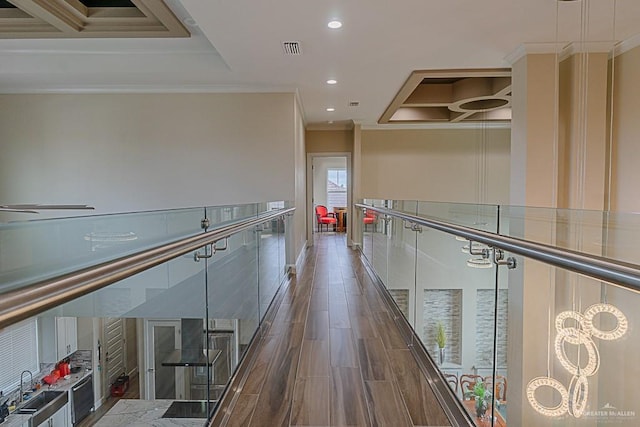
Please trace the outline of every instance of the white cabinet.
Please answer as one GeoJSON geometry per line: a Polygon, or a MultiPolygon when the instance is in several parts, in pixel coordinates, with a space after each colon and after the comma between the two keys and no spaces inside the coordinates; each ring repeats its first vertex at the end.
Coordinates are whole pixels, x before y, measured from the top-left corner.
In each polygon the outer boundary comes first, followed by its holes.
{"type": "Polygon", "coordinates": [[[57,348],[57,357],[59,361],[77,350],[77,318],[73,317],[56,317],[56,324],[57,348]]]}
{"type": "Polygon", "coordinates": [[[54,414],[49,418],[44,421],[37,426],[40,427],[71,427],[70,408],[70,403],[68,403],[61,408],[54,414]]]}
{"type": "Polygon", "coordinates": [[[77,350],[77,318],[73,317],[42,317],[38,319],[38,328],[40,361],[43,363],[55,363],[63,359],[77,350]]]}

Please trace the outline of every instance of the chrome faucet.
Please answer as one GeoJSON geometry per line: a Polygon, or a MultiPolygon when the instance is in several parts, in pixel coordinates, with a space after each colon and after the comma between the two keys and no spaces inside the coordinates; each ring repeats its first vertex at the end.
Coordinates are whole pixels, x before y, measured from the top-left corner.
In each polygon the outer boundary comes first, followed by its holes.
{"type": "Polygon", "coordinates": [[[21,373],[20,382],[20,389],[19,402],[23,402],[24,398],[23,397],[24,394],[23,389],[23,377],[26,372],[30,375],[30,385],[29,390],[33,390],[33,375],[31,371],[27,370],[26,370],[21,373]]]}

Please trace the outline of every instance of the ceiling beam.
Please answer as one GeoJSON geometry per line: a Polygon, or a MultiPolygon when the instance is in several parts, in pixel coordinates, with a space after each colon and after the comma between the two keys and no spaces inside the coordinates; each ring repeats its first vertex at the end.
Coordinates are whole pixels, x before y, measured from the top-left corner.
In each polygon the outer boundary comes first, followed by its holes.
{"type": "Polygon", "coordinates": [[[13,4],[30,15],[43,20],[51,25],[63,33],[79,33],[83,28],[83,22],[77,16],[61,3],[57,1],[37,0],[8,0],[13,4]]]}

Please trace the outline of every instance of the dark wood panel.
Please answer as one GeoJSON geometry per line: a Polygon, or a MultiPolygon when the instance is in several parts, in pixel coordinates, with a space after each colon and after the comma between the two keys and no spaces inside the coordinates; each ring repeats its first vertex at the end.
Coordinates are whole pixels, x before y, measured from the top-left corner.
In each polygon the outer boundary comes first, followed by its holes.
{"type": "Polygon", "coordinates": [[[378,330],[374,325],[376,324],[368,317],[356,316],[350,316],[350,321],[354,337],[359,338],[375,338],[379,337],[378,330]]]}
{"type": "Polygon", "coordinates": [[[312,377],[304,379],[299,379],[296,383],[291,414],[291,426],[323,426],[329,424],[329,376],[325,377],[312,377]]]}
{"type": "Polygon", "coordinates": [[[260,393],[266,375],[270,367],[274,352],[280,341],[280,336],[265,336],[262,340],[262,347],[257,355],[247,380],[242,390],[242,394],[256,394],[260,393]]]}
{"type": "Polygon", "coordinates": [[[330,407],[330,420],[331,426],[366,426],[371,425],[360,371],[356,368],[337,367],[331,368],[330,407]]]}
{"type": "Polygon", "coordinates": [[[365,381],[365,389],[369,411],[372,420],[371,426],[413,427],[412,423],[399,393],[394,385],[392,381],[365,381]]]}
{"type": "Polygon", "coordinates": [[[304,338],[310,340],[328,340],[329,318],[328,311],[309,311],[307,318],[306,327],[304,338]]]}
{"type": "Polygon", "coordinates": [[[261,345],[241,394],[231,412],[229,425],[283,427],[306,426],[444,426],[449,424],[394,322],[355,253],[344,246],[344,236],[326,233],[315,240],[318,244],[309,250],[297,280],[292,280],[271,326],[262,338],[261,345]]]}
{"type": "Polygon", "coordinates": [[[388,353],[392,369],[396,377],[399,388],[412,420],[415,425],[424,426],[446,426],[450,425],[431,389],[422,375],[415,375],[419,372],[419,368],[409,350],[389,350],[388,353]]]}
{"type": "Polygon", "coordinates": [[[329,324],[330,328],[351,328],[351,322],[349,318],[349,314],[348,307],[346,303],[336,303],[332,301],[329,310],[329,324]]]}
{"type": "Polygon", "coordinates": [[[407,347],[406,343],[395,324],[387,312],[374,312],[373,316],[374,318],[374,326],[380,331],[380,335],[383,340],[384,344],[387,349],[406,349],[407,347]]]}
{"type": "Polygon", "coordinates": [[[362,374],[364,380],[385,380],[389,381],[393,380],[393,376],[381,338],[373,338],[371,339],[357,339],[359,361],[362,374]]]}
{"type": "Polygon", "coordinates": [[[329,374],[330,359],[329,352],[329,340],[304,340],[303,342],[299,368],[298,377],[328,376],[329,374]]]}
{"type": "Polygon", "coordinates": [[[233,415],[229,420],[227,427],[244,427],[249,425],[258,399],[258,395],[252,394],[241,394],[239,397],[234,410],[233,415]]]}
{"type": "Polygon", "coordinates": [[[314,311],[327,311],[329,306],[328,305],[328,289],[324,288],[316,288],[314,287],[312,292],[309,306],[309,310],[314,311]]]}
{"type": "Polygon", "coordinates": [[[336,367],[358,367],[358,364],[355,345],[352,335],[351,329],[330,329],[330,348],[331,366],[336,367]]]}
{"type": "Polygon", "coordinates": [[[373,315],[369,307],[366,297],[363,295],[359,295],[347,294],[347,301],[350,313],[354,316],[358,316],[369,317],[373,315]]]}
{"type": "Polygon", "coordinates": [[[300,354],[304,327],[304,323],[292,323],[290,329],[282,334],[282,339],[273,354],[271,366],[267,374],[259,397],[251,424],[253,426],[264,426],[264,420],[270,420],[270,425],[277,426],[288,425],[295,382],[295,378],[300,354]]]}

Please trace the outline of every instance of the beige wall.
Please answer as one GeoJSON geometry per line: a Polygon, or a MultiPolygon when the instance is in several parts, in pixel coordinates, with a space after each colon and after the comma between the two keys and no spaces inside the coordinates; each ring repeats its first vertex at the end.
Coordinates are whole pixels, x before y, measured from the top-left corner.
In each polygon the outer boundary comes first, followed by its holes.
{"type": "MultiPolygon", "coordinates": [[[[288,261],[292,263],[305,244],[305,156],[303,119],[292,93],[268,94],[84,94],[0,95],[0,201],[4,204],[33,203],[58,204],[88,204],[96,207],[95,213],[102,213],[246,203],[276,200],[294,200],[297,208],[293,250],[288,261]]],[[[11,217],[4,213],[2,219],[30,219],[25,215],[11,217]]],[[[42,213],[38,218],[56,213],[42,213]]]]}
{"type": "Polygon", "coordinates": [[[562,208],[600,210],[605,210],[605,186],[606,180],[608,139],[607,130],[607,88],[608,74],[607,53],[574,54],[559,64],[559,83],[558,163],[559,167],[557,207],[562,208]],[[586,95],[582,92],[584,88],[588,89],[586,95]]]}
{"type": "Polygon", "coordinates": [[[98,213],[279,200],[295,200],[296,172],[294,114],[294,94],[164,94],[0,95],[0,200],[4,203],[85,203],[96,206],[98,213]]]}
{"type": "Polygon", "coordinates": [[[305,132],[306,150],[309,153],[336,152],[353,152],[353,130],[347,130],[325,131],[323,130],[308,130],[305,132]]]}
{"type": "Polygon", "coordinates": [[[611,210],[626,212],[640,212],[640,199],[637,195],[637,190],[640,179],[640,170],[638,166],[640,157],[640,121],[637,116],[640,111],[640,86],[638,82],[640,75],[640,46],[615,57],[613,113],[613,140],[611,186],[611,210]]]}
{"type": "Polygon", "coordinates": [[[362,130],[362,155],[361,194],[356,194],[356,198],[366,198],[410,200],[498,203],[509,203],[509,177],[510,129],[430,129],[428,130],[362,130]],[[477,191],[478,173],[486,185],[484,190],[477,191]],[[484,156],[479,148],[484,138],[486,145],[486,151],[484,156]]]}
{"type": "Polygon", "coordinates": [[[294,230],[294,237],[295,241],[293,247],[294,251],[294,255],[288,255],[287,264],[294,264],[306,248],[306,231],[307,227],[306,218],[306,165],[305,142],[305,134],[302,110],[297,102],[294,103],[294,138],[295,180],[295,202],[296,212],[294,218],[295,223],[294,230]]]}

